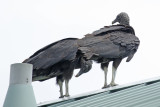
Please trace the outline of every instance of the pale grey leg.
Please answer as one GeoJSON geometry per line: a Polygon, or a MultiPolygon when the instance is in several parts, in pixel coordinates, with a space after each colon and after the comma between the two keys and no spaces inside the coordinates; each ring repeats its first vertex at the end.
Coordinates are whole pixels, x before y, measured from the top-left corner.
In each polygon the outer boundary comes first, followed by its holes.
{"type": "Polygon", "coordinates": [[[110,87],[107,85],[107,79],[108,67],[104,67],[104,87],[103,85],[102,89],[110,87]]]}
{"type": "Polygon", "coordinates": [[[65,97],[69,97],[69,87],[68,83],[69,85],[69,80],[65,80],[65,84],[66,92],[65,97]]]}
{"type": "Polygon", "coordinates": [[[111,88],[113,86],[119,85],[115,83],[116,72],[118,67],[121,62],[122,59],[117,59],[113,62],[112,71],[112,79],[110,84],[111,88]]]}
{"type": "Polygon", "coordinates": [[[63,82],[59,80],[58,83],[60,90],[60,97],[58,98],[63,98],[64,97],[63,94],[63,82]]]}
{"type": "Polygon", "coordinates": [[[119,85],[115,83],[116,71],[117,70],[113,65],[112,68],[112,79],[110,85],[110,86],[114,86],[119,85]]]}
{"type": "Polygon", "coordinates": [[[107,85],[107,78],[108,68],[109,62],[105,63],[101,63],[101,68],[103,69],[104,73],[104,87],[103,85],[102,89],[110,87],[107,85]]]}

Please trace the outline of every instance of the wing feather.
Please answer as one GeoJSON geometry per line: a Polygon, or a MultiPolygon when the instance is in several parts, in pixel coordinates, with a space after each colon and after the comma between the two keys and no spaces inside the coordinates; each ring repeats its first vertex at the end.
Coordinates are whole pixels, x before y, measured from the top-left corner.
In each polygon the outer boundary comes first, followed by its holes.
{"type": "Polygon", "coordinates": [[[81,47],[79,49],[84,55],[87,59],[89,59],[95,56],[107,58],[123,58],[129,56],[132,58],[131,55],[132,53],[132,57],[138,48],[140,42],[138,38],[133,34],[120,31],[115,31],[117,32],[108,33],[102,36],[98,36],[86,37],[82,39],[79,43],[81,47]]]}
{"type": "Polygon", "coordinates": [[[23,62],[28,63],[34,64],[33,65],[34,69],[44,69],[53,65],[61,61],[69,60],[73,60],[76,56],[76,53],[78,49],[77,40],[76,38],[73,39],[69,38],[67,39],[65,39],[52,44],[45,47],[41,49],[34,54],[28,59],[23,62]]]}
{"type": "Polygon", "coordinates": [[[95,31],[90,35],[95,36],[100,36],[116,31],[121,31],[133,34],[135,35],[135,33],[134,29],[130,26],[120,25],[121,24],[118,25],[106,26],[98,30],[95,31]]]}

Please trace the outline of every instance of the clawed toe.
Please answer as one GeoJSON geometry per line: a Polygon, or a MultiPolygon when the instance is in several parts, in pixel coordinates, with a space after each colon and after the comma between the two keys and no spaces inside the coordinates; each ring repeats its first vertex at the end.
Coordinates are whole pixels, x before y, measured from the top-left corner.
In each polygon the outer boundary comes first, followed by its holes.
{"type": "Polygon", "coordinates": [[[113,87],[118,85],[119,84],[112,83],[108,86],[113,87]]]}
{"type": "Polygon", "coordinates": [[[60,96],[59,98],[64,98],[64,96],[60,96]]]}
{"type": "Polygon", "coordinates": [[[101,88],[103,89],[111,87],[108,85],[106,85],[101,88]]]}
{"type": "Polygon", "coordinates": [[[64,97],[70,97],[70,95],[64,95],[64,97]]]}

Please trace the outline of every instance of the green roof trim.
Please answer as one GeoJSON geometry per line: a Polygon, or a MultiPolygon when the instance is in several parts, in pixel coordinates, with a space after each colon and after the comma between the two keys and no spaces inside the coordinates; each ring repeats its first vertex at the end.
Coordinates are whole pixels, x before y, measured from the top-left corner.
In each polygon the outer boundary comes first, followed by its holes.
{"type": "Polygon", "coordinates": [[[39,104],[38,107],[89,107],[87,106],[92,107],[160,107],[160,77],[156,77],[158,78],[154,78],[147,80],[143,81],[125,85],[123,86],[118,86],[106,89],[102,89],[95,92],[88,93],[83,95],[77,96],[70,98],[60,99],[60,100],[43,103],[39,104]]]}

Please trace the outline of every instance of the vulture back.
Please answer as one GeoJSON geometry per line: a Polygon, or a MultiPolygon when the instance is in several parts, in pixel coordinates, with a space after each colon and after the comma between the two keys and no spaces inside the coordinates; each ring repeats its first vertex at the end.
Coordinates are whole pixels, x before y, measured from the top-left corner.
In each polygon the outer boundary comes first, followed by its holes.
{"type": "Polygon", "coordinates": [[[117,25],[112,25],[114,26],[110,26],[102,28],[99,30],[95,31],[91,34],[86,35],[83,39],[79,41],[80,48],[79,49],[84,55],[84,57],[88,59],[92,59],[97,61],[103,58],[103,60],[112,60],[118,58],[123,58],[128,57],[126,62],[130,61],[137,50],[140,43],[139,39],[135,36],[135,34],[134,30],[131,26],[117,25]]]}

